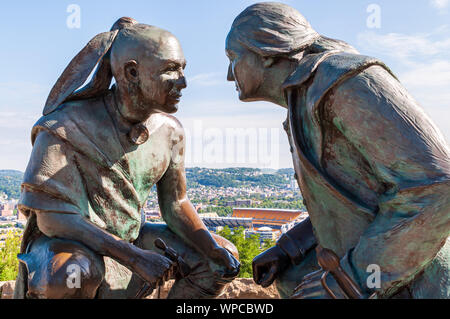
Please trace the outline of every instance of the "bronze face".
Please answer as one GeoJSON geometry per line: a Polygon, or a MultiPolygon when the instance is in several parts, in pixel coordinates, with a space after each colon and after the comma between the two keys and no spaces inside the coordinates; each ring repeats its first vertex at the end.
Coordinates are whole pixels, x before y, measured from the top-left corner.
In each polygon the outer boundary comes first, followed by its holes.
{"type": "MultiPolygon", "coordinates": [[[[247,102],[258,101],[265,101],[277,104],[283,107],[287,107],[283,91],[282,86],[287,77],[294,71],[298,62],[296,59],[280,56],[265,56],[251,50],[242,45],[236,38],[233,28],[229,34],[226,41],[226,54],[230,61],[227,78],[228,81],[234,81],[241,101],[247,102]]],[[[300,58],[303,53],[299,52],[296,57],[300,58]]]]}
{"type": "Polygon", "coordinates": [[[304,17],[297,11],[286,5],[272,2],[265,2],[252,5],[239,14],[233,22],[226,40],[226,53],[230,60],[228,76],[228,81],[235,81],[239,92],[239,98],[243,101],[266,101],[287,107],[281,87],[287,78],[296,68],[303,55],[303,50],[320,38],[319,34],[313,30],[304,17]]]}
{"type": "Polygon", "coordinates": [[[138,75],[141,89],[146,102],[154,108],[167,113],[172,113],[177,111],[177,105],[180,101],[182,89],[186,88],[186,80],[184,74],[184,70],[186,63],[181,47],[178,41],[175,37],[171,36],[164,41],[155,55],[142,60],[138,65],[138,75]]]}
{"type": "Polygon", "coordinates": [[[168,32],[155,27],[144,25],[137,25],[119,33],[112,49],[111,63],[114,76],[117,82],[121,102],[120,109],[123,116],[133,122],[144,121],[150,113],[157,112],[173,113],[177,111],[177,106],[182,95],[180,91],[186,87],[186,80],[184,74],[186,63],[182,49],[177,39],[168,32]]]}
{"type": "Polygon", "coordinates": [[[227,38],[226,45],[226,53],[230,61],[227,78],[228,81],[234,81],[236,85],[236,89],[239,94],[239,99],[243,101],[254,101],[260,99],[260,88],[264,80],[264,70],[262,58],[257,54],[247,49],[238,43],[232,35],[231,33],[227,38]]]}

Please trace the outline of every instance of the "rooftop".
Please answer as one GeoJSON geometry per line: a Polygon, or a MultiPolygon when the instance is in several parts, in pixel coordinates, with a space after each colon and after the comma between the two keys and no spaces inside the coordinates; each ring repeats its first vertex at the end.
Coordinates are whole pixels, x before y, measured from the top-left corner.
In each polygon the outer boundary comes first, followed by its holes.
{"type": "Polygon", "coordinates": [[[260,224],[275,225],[279,225],[291,222],[299,218],[303,215],[308,213],[298,210],[276,209],[247,208],[234,208],[232,216],[238,218],[253,218],[253,223],[260,224]]]}

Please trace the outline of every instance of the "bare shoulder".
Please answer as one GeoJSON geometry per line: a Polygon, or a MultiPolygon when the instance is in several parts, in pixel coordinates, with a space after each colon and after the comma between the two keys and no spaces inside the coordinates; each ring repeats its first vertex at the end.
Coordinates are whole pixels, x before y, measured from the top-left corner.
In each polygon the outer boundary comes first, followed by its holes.
{"type": "Polygon", "coordinates": [[[164,113],[160,113],[157,115],[164,119],[167,126],[171,128],[176,130],[181,129],[183,129],[183,127],[180,121],[174,116],[170,114],[164,113]]]}
{"type": "Polygon", "coordinates": [[[159,120],[165,128],[169,129],[169,131],[175,134],[180,134],[184,136],[184,130],[183,126],[179,120],[174,116],[169,114],[163,113],[158,113],[155,118],[158,122],[159,120]]]}
{"type": "Polygon", "coordinates": [[[154,124],[151,126],[158,127],[163,127],[165,131],[166,131],[168,135],[168,139],[172,142],[172,147],[176,145],[184,147],[185,139],[185,132],[183,127],[180,121],[174,116],[169,114],[163,113],[158,113],[153,115],[151,120],[154,124]]]}

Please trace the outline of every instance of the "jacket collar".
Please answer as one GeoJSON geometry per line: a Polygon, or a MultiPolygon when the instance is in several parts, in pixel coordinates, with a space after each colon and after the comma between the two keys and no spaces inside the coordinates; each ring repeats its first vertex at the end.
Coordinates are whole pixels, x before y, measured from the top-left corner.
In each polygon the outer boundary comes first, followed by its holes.
{"type": "Polygon", "coordinates": [[[301,86],[302,84],[312,77],[313,74],[316,70],[320,63],[330,56],[338,53],[340,51],[334,50],[332,51],[328,51],[315,54],[310,54],[305,56],[300,62],[298,66],[294,72],[289,76],[283,84],[282,87],[285,90],[289,89],[289,88],[301,86]]]}

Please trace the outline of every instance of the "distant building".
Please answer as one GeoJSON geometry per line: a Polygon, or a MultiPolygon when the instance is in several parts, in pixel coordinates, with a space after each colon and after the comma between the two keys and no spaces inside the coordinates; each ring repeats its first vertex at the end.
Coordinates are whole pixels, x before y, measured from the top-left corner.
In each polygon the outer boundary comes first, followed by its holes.
{"type": "Polygon", "coordinates": [[[307,212],[297,210],[277,209],[249,208],[233,208],[233,215],[230,217],[219,217],[208,214],[199,214],[206,227],[212,232],[216,232],[227,226],[231,229],[242,227],[245,229],[246,238],[254,234],[259,234],[262,243],[265,239],[277,240],[281,234],[286,232],[304,219],[308,217],[307,212]]]}
{"type": "Polygon", "coordinates": [[[227,201],[225,204],[225,206],[229,207],[238,206],[251,206],[253,202],[251,199],[237,199],[239,200],[231,201],[227,201]]]}
{"type": "Polygon", "coordinates": [[[224,217],[202,217],[202,213],[201,218],[206,227],[211,231],[216,232],[220,230],[227,225],[231,229],[242,227],[247,230],[249,229],[251,230],[253,229],[252,218],[246,218],[224,217]]]}
{"type": "Polygon", "coordinates": [[[13,216],[14,214],[14,210],[16,209],[17,205],[17,200],[9,200],[5,202],[3,202],[0,206],[0,216],[2,217],[6,217],[13,216]]]}
{"type": "Polygon", "coordinates": [[[279,209],[255,208],[233,208],[233,212],[232,217],[241,218],[252,218],[253,223],[253,227],[257,229],[263,227],[270,227],[274,231],[285,232],[291,228],[296,224],[308,217],[308,213],[303,211],[297,210],[279,209]]]}
{"type": "Polygon", "coordinates": [[[217,213],[213,212],[209,212],[211,213],[199,213],[199,217],[202,218],[215,218],[219,217],[217,213]]]}
{"type": "Polygon", "coordinates": [[[252,235],[259,235],[260,241],[260,243],[263,243],[265,239],[273,240],[273,241],[277,240],[280,234],[280,232],[278,231],[274,231],[272,228],[268,227],[262,227],[257,230],[249,231],[246,232],[246,236],[247,238],[251,236],[252,235]]]}
{"type": "Polygon", "coordinates": [[[19,210],[18,209],[18,214],[17,218],[18,216],[18,221],[26,221],[27,219],[25,215],[19,210]]]}
{"type": "Polygon", "coordinates": [[[7,217],[14,216],[14,210],[8,209],[2,209],[4,210],[0,210],[0,216],[3,217],[7,217]]]}
{"type": "Polygon", "coordinates": [[[251,199],[247,199],[243,200],[240,199],[235,201],[235,206],[250,206],[252,205],[252,201],[251,199]]]}
{"type": "Polygon", "coordinates": [[[225,204],[226,207],[231,207],[235,206],[235,201],[227,201],[225,204]]]}
{"type": "Polygon", "coordinates": [[[143,210],[145,217],[146,221],[151,221],[156,219],[160,219],[161,218],[161,214],[159,209],[154,209],[144,208],[143,210]]]}
{"type": "Polygon", "coordinates": [[[299,187],[297,181],[294,179],[293,178],[290,182],[290,188],[293,190],[299,189],[299,187]]]}

